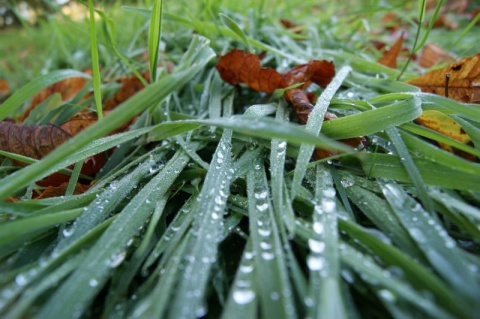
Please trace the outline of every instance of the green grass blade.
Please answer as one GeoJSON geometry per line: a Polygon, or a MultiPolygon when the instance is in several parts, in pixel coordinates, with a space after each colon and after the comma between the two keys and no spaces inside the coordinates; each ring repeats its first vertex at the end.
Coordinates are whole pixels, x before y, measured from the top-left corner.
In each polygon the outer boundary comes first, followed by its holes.
{"type": "Polygon", "coordinates": [[[318,164],[316,172],[315,205],[312,224],[313,236],[307,240],[311,252],[307,258],[307,263],[310,273],[310,290],[309,297],[312,303],[310,310],[312,318],[346,318],[347,314],[343,302],[340,286],[340,264],[338,248],[337,217],[337,210],[339,209],[335,201],[335,191],[331,174],[327,167],[318,164]]]}
{"type": "Polygon", "coordinates": [[[256,275],[253,250],[251,240],[249,240],[244,250],[241,261],[237,270],[234,281],[229,292],[229,296],[221,317],[223,319],[233,319],[256,318],[257,314],[258,299],[256,291],[258,291],[258,287],[256,287],[256,275]]]}
{"type": "Polygon", "coordinates": [[[94,97],[97,115],[99,120],[103,118],[103,108],[101,92],[101,79],[100,72],[99,57],[97,45],[97,40],[95,20],[95,15],[92,0],[88,0],[89,18],[90,38],[90,42],[92,63],[93,83],[94,97]]]}
{"type": "MultiPolygon", "coordinates": [[[[352,69],[348,66],[346,66],[341,68],[327,87],[322,93],[310,114],[307,122],[305,130],[314,135],[318,135],[322,127],[324,119],[324,115],[334,95],[340,87],[352,69]]],[[[314,145],[302,144],[298,156],[291,188],[291,198],[294,199],[297,191],[305,175],[307,165],[311,158],[314,149],[314,145]]]]}
{"type": "Polygon", "coordinates": [[[398,131],[396,128],[393,127],[386,130],[387,135],[400,158],[402,164],[405,170],[417,191],[418,196],[425,208],[428,212],[433,213],[435,210],[433,203],[427,192],[426,188],[418,169],[413,161],[412,157],[410,156],[410,152],[407,148],[398,131]]]}
{"type": "Polygon", "coordinates": [[[371,110],[325,122],[322,128],[322,133],[334,139],[341,139],[368,135],[409,122],[420,116],[422,111],[420,99],[414,97],[371,110]]]}
{"type": "Polygon", "coordinates": [[[250,170],[247,176],[247,184],[250,233],[254,255],[254,260],[256,272],[258,276],[256,280],[259,291],[259,301],[263,317],[282,318],[297,318],[292,297],[291,285],[288,279],[284,254],[275,217],[272,208],[263,162],[258,157],[253,164],[254,168],[250,170]]]}
{"type": "Polygon", "coordinates": [[[152,9],[148,35],[148,44],[149,60],[150,68],[151,82],[153,83],[157,81],[157,70],[158,56],[159,46],[161,38],[161,31],[163,11],[163,0],[154,0],[152,9]]]}
{"type": "MultiPolygon", "coordinates": [[[[478,174],[465,173],[452,167],[442,165],[432,161],[418,158],[414,158],[414,162],[418,169],[423,180],[427,185],[444,187],[449,189],[470,190],[480,191],[480,187],[478,174]]],[[[371,177],[384,178],[405,182],[412,182],[406,173],[399,157],[394,155],[382,154],[363,153],[358,155],[363,169],[366,174],[371,177]]]]}
{"type": "Polygon", "coordinates": [[[460,248],[457,245],[456,241],[449,236],[442,226],[439,221],[429,214],[412,198],[400,187],[396,184],[392,182],[380,182],[384,195],[395,213],[399,219],[425,255],[434,269],[453,287],[469,302],[473,304],[480,296],[480,285],[466,260],[462,257],[460,248]]]}
{"type": "Polygon", "coordinates": [[[89,251],[84,260],[72,274],[55,292],[49,300],[38,313],[37,318],[63,317],[63,318],[80,316],[91,302],[93,298],[105,284],[111,275],[112,269],[112,261],[117,260],[117,256],[122,253],[128,247],[128,243],[138,232],[140,227],[143,226],[152,213],[156,202],[162,198],[188,162],[187,156],[182,153],[177,153],[156,176],[151,179],[135,197],[131,200],[101,237],[89,251]]]}
{"type": "Polygon", "coordinates": [[[223,134],[212,159],[204,184],[192,213],[195,217],[192,227],[196,236],[190,238],[186,247],[187,262],[183,271],[182,279],[179,283],[169,311],[169,318],[188,318],[200,308],[204,299],[205,290],[212,264],[217,260],[219,238],[224,230],[222,222],[230,187],[231,175],[230,169],[231,161],[231,145],[232,131],[226,130],[223,134]]]}
{"type": "Polygon", "coordinates": [[[226,15],[221,13],[219,13],[219,15],[223,23],[237,35],[242,40],[246,47],[247,51],[247,52],[251,52],[251,49],[247,38],[245,34],[241,28],[240,28],[236,22],[226,15]]]}

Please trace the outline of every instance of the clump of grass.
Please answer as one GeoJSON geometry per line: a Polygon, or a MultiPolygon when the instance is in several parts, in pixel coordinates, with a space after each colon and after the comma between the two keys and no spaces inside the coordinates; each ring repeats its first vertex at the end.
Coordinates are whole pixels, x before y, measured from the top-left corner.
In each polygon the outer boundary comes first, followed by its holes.
{"type": "MultiPolygon", "coordinates": [[[[225,318],[380,317],[472,318],[479,315],[480,288],[478,251],[480,212],[480,166],[437,147],[431,140],[452,145],[479,157],[480,117],[474,106],[419,92],[415,87],[393,80],[400,72],[375,64],[376,53],[360,50],[372,36],[368,29],[377,28],[380,14],[402,9],[407,20],[418,14],[414,6],[379,7],[379,1],[368,2],[381,9],[368,11],[359,6],[343,7],[332,2],[322,7],[312,1],[291,1],[272,4],[252,0],[249,5],[208,1],[190,5],[164,2],[163,15],[156,0],[152,10],[144,7],[99,8],[96,33],[102,76],[149,70],[147,61],[139,58],[145,51],[155,55],[149,62],[173,61],[176,69],[169,75],[160,67],[149,69],[154,79],[145,89],[41,160],[21,169],[12,168],[11,154],[2,151],[0,197],[15,196],[23,201],[1,204],[0,243],[0,313],[3,318],[91,318],[162,318],[221,317],[225,318]],[[320,97],[306,127],[300,127],[280,96],[264,96],[244,88],[239,90],[222,82],[214,67],[216,54],[248,46],[255,52],[266,51],[265,63],[284,69],[312,59],[333,60],[339,73],[326,90],[315,89],[320,97]],[[34,181],[110,148],[116,148],[102,171],[95,176],[97,183],[84,194],[37,200],[25,199],[36,188],[34,181]],[[425,109],[435,109],[453,116],[471,136],[474,147],[450,140],[412,122],[425,109]],[[365,135],[371,143],[357,152],[334,140],[365,135]],[[315,146],[340,150],[336,157],[315,161],[309,159],[315,146]],[[281,27],[279,18],[292,18],[303,28],[299,35],[281,27]],[[136,123],[126,132],[108,136],[109,132],[138,115],[136,123]],[[340,117],[334,121],[322,121],[326,108],[340,117]],[[161,38],[150,26],[150,17],[162,30],[161,38]]],[[[55,81],[80,74],[71,70],[57,70],[29,81],[1,105],[0,117],[12,116],[36,92],[55,81]]],[[[51,59],[70,61],[67,67],[76,69],[71,50],[51,59]]],[[[407,66],[407,75],[415,74],[414,64],[407,66]]],[[[87,25],[67,23],[76,30],[87,25]]],[[[85,29],[78,41],[89,35],[85,29]]],[[[72,36],[66,31],[64,41],[72,36]]]]}

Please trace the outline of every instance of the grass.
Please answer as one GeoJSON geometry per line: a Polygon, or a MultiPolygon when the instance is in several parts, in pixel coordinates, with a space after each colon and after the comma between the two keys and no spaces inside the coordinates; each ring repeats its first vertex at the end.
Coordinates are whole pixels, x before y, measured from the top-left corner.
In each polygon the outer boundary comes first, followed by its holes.
{"type": "MultiPolygon", "coordinates": [[[[407,46],[412,46],[416,32],[417,2],[319,3],[315,1],[260,1],[232,2],[211,0],[191,2],[150,1],[153,13],[148,6],[120,7],[120,2],[97,10],[95,39],[98,45],[91,45],[89,21],[75,22],[64,16],[44,22],[40,27],[9,31],[0,46],[7,51],[0,77],[7,79],[15,91],[0,107],[0,118],[16,116],[36,92],[64,78],[78,76],[78,71],[92,66],[91,50],[97,48],[100,68],[96,78],[107,79],[148,70],[154,80],[143,90],[41,160],[23,168],[15,168],[10,159],[16,155],[1,152],[0,197],[14,196],[22,200],[0,204],[0,317],[5,318],[257,318],[391,318],[472,318],[480,315],[479,243],[480,239],[480,166],[439,148],[433,141],[446,143],[478,157],[480,142],[479,107],[420,92],[415,87],[396,81],[406,60],[395,71],[375,63],[380,55],[368,43],[375,38],[390,41],[380,18],[389,11],[402,12],[400,23],[408,30],[407,46]],[[284,70],[315,58],[334,61],[338,76],[325,90],[315,89],[320,97],[306,127],[299,126],[281,95],[267,96],[223,83],[214,67],[217,55],[236,47],[266,53],[263,63],[284,70]],[[112,148],[116,149],[95,178],[96,184],[83,194],[37,200],[27,199],[38,190],[35,181],[112,148]],[[473,145],[463,145],[412,122],[424,110],[437,110],[454,117],[471,137],[473,145]],[[334,140],[366,135],[370,144],[358,152],[334,140]],[[339,154],[326,159],[310,160],[315,146],[339,150],[339,154]],[[136,123],[126,132],[108,136],[109,132],[138,115],[136,123]],[[297,22],[302,32],[297,34],[280,26],[281,17],[297,22]],[[176,66],[170,75],[161,67],[152,69],[148,62],[162,66],[167,60],[176,66]],[[322,121],[326,108],[340,117],[334,121],[322,121]],[[19,40],[14,48],[7,44],[13,37],[19,40]]],[[[475,53],[471,46],[455,44],[455,34],[470,43],[478,42],[478,28],[459,18],[459,30],[430,30],[428,40],[447,48],[460,57],[475,53]]],[[[410,78],[422,72],[412,61],[401,78],[410,78]]],[[[89,85],[105,95],[115,87],[110,83],[89,85]]],[[[69,191],[78,177],[79,163],[73,169],[69,191]]],[[[95,102],[91,99],[84,103],[95,111],[95,102]]]]}

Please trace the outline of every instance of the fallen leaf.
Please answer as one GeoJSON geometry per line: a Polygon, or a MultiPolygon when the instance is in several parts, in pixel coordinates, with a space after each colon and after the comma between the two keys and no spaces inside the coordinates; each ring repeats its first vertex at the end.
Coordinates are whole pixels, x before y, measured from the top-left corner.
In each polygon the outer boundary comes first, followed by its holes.
{"type": "Polygon", "coordinates": [[[18,122],[23,122],[29,115],[32,110],[50,96],[56,93],[60,93],[63,101],[69,100],[76,96],[83,88],[87,81],[85,78],[79,77],[72,77],[60,81],[46,88],[33,96],[31,101],[28,107],[24,111],[17,119],[18,122]]]}
{"type": "MultiPolygon", "coordinates": [[[[64,182],[58,186],[49,186],[44,189],[41,194],[37,195],[38,196],[33,196],[34,199],[41,199],[61,196],[65,195],[66,191],[68,187],[68,182],[64,182]]],[[[85,193],[93,184],[87,185],[77,182],[75,186],[75,188],[73,194],[76,195],[85,193]]]]}
{"type": "Polygon", "coordinates": [[[404,35],[403,31],[392,47],[384,52],[382,57],[377,61],[378,63],[391,68],[396,69],[397,67],[397,60],[399,55],[402,50],[403,44],[404,35]]]}
{"type": "Polygon", "coordinates": [[[254,90],[271,94],[277,89],[287,87],[285,80],[282,75],[272,68],[262,68],[260,59],[257,55],[236,49],[234,49],[220,58],[216,66],[217,69],[222,79],[226,82],[233,85],[243,83],[254,90]]]}
{"type": "MultiPolygon", "coordinates": [[[[305,64],[299,65],[284,73],[278,73],[274,68],[262,68],[260,58],[256,55],[250,53],[246,53],[238,49],[234,49],[220,58],[216,67],[222,79],[226,82],[234,85],[243,83],[254,90],[271,94],[277,89],[279,89],[296,84],[303,83],[300,87],[285,90],[284,95],[285,100],[289,103],[299,119],[300,123],[305,124],[313,108],[312,100],[317,98],[312,94],[308,94],[304,91],[312,82],[325,88],[331,81],[335,74],[335,68],[333,63],[325,60],[314,60],[305,64]]],[[[337,154],[334,151],[317,149],[313,157],[317,159],[337,154]]],[[[364,138],[360,137],[341,141],[358,146],[364,138]]],[[[334,114],[326,112],[324,119],[329,121],[337,117],[334,114]]]]}
{"type": "MultiPolygon", "coordinates": [[[[427,110],[423,111],[422,115],[415,120],[417,122],[423,126],[435,131],[450,138],[459,142],[463,144],[468,144],[472,142],[469,136],[463,129],[461,125],[452,118],[439,111],[435,110],[427,110]]],[[[441,148],[450,152],[459,153],[455,148],[443,143],[438,143],[441,148]]],[[[466,158],[470,160],[475,160],[475,156],[470,154],[462,153],[461,155],[466,158]]]]}
{"type": "Polygon", "coordinates": [[[454,20],[444,13],[443,13],[435,20],[432,27],[435,28],[439,28],[444,27],[450,30],[454,30],[458,28],[458,23],[454,20]]]}
{"type": "Polygon", "coordinates": [[[453,57],[447,52],[440,47],[436,45],[432,44],[426,44],[423,48],[418,62],[419,66],[425,68],[429,68],[434,66],[440,63],[446,63],[446,62],[450,63],[454,61],[453,57]]]}
{"type": "Polygon", "coordinates": [[[1,79],[0,82],[0,97],[3,96],[8,95],[10,92],[10,88],[8,82],[5,80],[1,79]]]}
{"type": "Polygon", "coordinates": [[[406,82],[420,88],[423,92],[427,92],[449,97],[450,98],[461,102],[478,103],[480,92],[480,53],[473,56],[462,59],[442,69],[429,72],[417,78],[411,79],[406,82]]]}

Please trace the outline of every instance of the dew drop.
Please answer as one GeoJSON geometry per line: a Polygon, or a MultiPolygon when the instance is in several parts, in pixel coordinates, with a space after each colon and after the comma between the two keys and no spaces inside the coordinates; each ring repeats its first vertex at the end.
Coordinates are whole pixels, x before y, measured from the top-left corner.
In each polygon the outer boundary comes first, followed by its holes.
{"type": "Polygon", "coordinates": [[[324,230],[324,225],[322,223],[318,222],[314,222],[313,224],[313,228],[314,232],[318,234],[322,234],[324,230]]]}
{"type": "Polygon", "coordinates": [[[25,286],[28,282],[28,280],[26,276],[24,275],[26,274],[19,274],[15,277],[15,281],[18,286],[25,286]]]}
{"type": "Polygon", "coordinates": [[[321,270],[324,266],[324,260],[322,257],[314,256],[308,256],[307,261],[307,265],[309,269],[313,271],[317,271],[321,270]]]}
{"type": "Polygon", "coordinates": [[[90,287],[94,287],[98,286],[98,281],[95,279],[93,278],[89,280],[89,285],[90,287]]]}
{"type": "Polygon", "coordinates": [[[264,204],[260,204],[256,205],[256,208],[261,212],[263,212],[267,210],[269,206],[269,204],[267,203],[262,203],[264,204]]]}
{"type": "Polygon", "coordinates": [[[266,237],[270,235],[271,233],[271,229],[267,228],[266,229],[260,228],[258,230],[259,235],[263,237],[266,237]]]}
{"type": "Polygon", "coordinates": [[[64,228],[62,232],[62,233],[64,237],[68,237],[72,236],[75,231],[75,229],[73,226],[69,228],[64,228]]]}
{"type": "Polygon", "coordinates": [[[385,300],[389,302],[394,302],[396,299],[395,295],[390,291],[386,289],[381,289],[379,292],[380,297],[385,300]]]}
{"type": "Polygon", "coordinates": [[[255,298],[255,292],[251,290],[238,289],[234,291],[232,295],[234,301],[238,304],[244,305],[245,304],[251,303],[255,298]]]}
{"type": "Polygon", "coordinates": [[[325,243],[323,242],[312,239],[309,239],[308,242],[309,248],[310,248],[312,252],[319,253],[323,252],[325,248],[325,243]]]}
{"type": "Polygon", "coordinates": [[[112,257],[108,262],[108,266],[111,268],[115,268],[117,267],[125,260],[127,253],[126,251],[122,251],[121,253],[112,256],[112,257]]]}
{"type": "Polygon", "coordinates": [[[262,252],[261,257],[265,260],[270,260],[274,259],[275,256],[274,253],[270,252],[262,252]]]}

